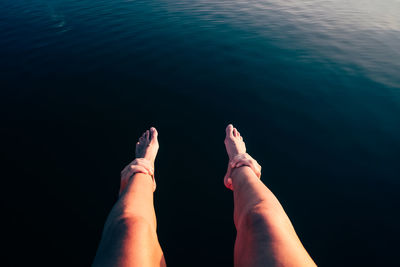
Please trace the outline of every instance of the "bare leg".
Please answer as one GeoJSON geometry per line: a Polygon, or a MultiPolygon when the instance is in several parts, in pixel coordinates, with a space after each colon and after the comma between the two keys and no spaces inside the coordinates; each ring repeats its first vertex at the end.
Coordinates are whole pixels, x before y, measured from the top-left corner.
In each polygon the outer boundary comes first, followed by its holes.
{"type": "MultiPolygon", "coordinates": [[[[234,169],[231,175],[233,188],[234,202],[234,221],[237,231],[234,253],[234,260],[235,266],[305,266],[316,266],[301,243],[290,221],[280,203],[270,190],[265,186],[249,167],[244,166],[234,169]]],[[[246,153],[246,148],[240,133],[231,125],[227,125],[225,143],[229,158],[232,159],[236,154],[246,153]]]]}
{"type": "MultiPolygon", "coordinates": [[[[140,173],[136,173],[123,188],[119,199],[111,211],[105,224],[101,241],[94,261],[93,266],[128,266],[133,267],[162,266],[166,266],[162,250],[158,241],[156,230],[156,218],[153,203],[153,183],[151,175],[140,173]]],[[[136,146],[136,158],[145,158],[153,164],[158,150],[157,132],[154,127],[143,134],[136,146]]]]}

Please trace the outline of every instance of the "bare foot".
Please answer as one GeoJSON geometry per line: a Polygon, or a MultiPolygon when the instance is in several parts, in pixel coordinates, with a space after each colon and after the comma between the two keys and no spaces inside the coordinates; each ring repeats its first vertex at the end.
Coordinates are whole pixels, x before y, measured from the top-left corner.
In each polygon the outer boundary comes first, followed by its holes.
{"type": "Polygon", "coordinates": [[[224,178],[224,183],[227,188],[233,190],[233,185],[231,175],[234,168],[238,168],[243,166],[247,166],[251,168],[256,176],[260,179],[261,173],[261,167],[256,160],[254,160],[251,156],[246,153],[246,147],[242,137],[236,128],[234,128],[232,124],[229,124],[226,129],[226,137],[224,142],[226,147],[227,153],[229,157],[229,162],[227,172],[224,178]]]}
{"type": "Polygon", "coordinates": [[[154,167],[154,163],[159,147],[158,139],[157,138],[158,134],[157,130],[153,127],[151,127],[150,130],[145,131],[136,144],[136,151],[135,149],[136,158],[144,158],[150,161],[150,162],[154,167]]]}
{"type": "Polygon", "coordinates": [[[246,153],[246,147],[242,137],[239,132],[236,128],[234,128],[232,124],[229,124],[226,128],[226,136],[224,141],[228,156],[231,161],[236,155],[246,153]]]}
{"type": "Polygon", "coordinates": [[[159,147],[158,139],[157,138],[158,134],[157,130],[153,127],[151,127],[150,130],[145,131],[136,144],[136,148],[135,153],[137,158],[129,164],[123,169],[121,173],[121,177],[120,194],[123,192],[132,176],[138,172],[150,175],[153,179],[154,189],[155,191],[156,184],[154,178],[154,163],[159,147]]]}

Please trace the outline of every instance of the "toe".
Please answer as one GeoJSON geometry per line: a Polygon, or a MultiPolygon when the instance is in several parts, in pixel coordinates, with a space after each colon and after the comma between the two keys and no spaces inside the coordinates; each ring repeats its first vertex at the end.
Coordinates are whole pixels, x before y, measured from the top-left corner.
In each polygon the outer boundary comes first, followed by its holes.
{"type": "Polygon", "coordinates": [[[233,126],[234,125],[230,124],[226,127],[226,136],[229,137],[233,137],[233,126]]]}
{"type": "Polygon", "coordinates": [[[151,138],[151,142],[153,143],[157,141],[158,134],[157,130],[153,127],[150,128],[151,138]]]}
{"type": "Polygon", "coordinates": [[[238,136],[238,132],[236,128],[234,128],[233,131],[233,136],[236,137],[238,136]]]}

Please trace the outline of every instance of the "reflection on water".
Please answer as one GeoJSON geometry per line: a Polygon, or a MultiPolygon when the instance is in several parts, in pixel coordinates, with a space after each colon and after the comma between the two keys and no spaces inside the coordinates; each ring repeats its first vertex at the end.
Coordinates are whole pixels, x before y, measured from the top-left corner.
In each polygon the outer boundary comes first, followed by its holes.
{"type": "MultiPolygon", "coordinates": [[[[319,62],[330,68],[342,69],[349,74],[360,74],[381,83],[394,87],[399,87],[400,51],[400,4],[397,0],[379,1],[300,1],[296,0],[284,1],[116,1],[30,1],[16,0],[2,2],[2,47],[21,56],[26,55],[33,62],[47,60],[41,52],[45,49],[57,50],[58,53],[74,49],[80,57],[83,53],[87,57],[104,57],[117,50],[121,51],[120,57],[143,55],[136,61],[146,61],[150,59],[161,65],[165,55],[182,52],[182,49],[196,49],[196,53],[203,53],[211,59],[217,56],[222,60],[232,57],[257,66],[258,61],[270,56],[269,50],[264,48],[266,44],[274,45],[282,49],[281,53],[295,53],[296,57],[285,59],[306,64],[319,62]],[[16,44],[25,51],[30,53],[20,55],[21,49],[15,49],[16,44]]],[[[181,65],[174,61],[167,63],[177,68],[181,65]]],[[[234,66],[239,72],[243,69],[239,66],[234,66]]]]}

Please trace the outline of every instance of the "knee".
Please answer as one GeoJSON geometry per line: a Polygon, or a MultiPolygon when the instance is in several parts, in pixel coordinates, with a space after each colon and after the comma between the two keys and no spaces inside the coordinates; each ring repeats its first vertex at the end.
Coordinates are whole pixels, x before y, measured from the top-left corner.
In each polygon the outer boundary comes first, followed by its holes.
{"type": "Polygon", "coordinates": [[[246,215],[244,220],[244,224],[247,232],[255,235],[258,239],[262,240],[267,241],[276,237],[277,236],[282,236],[283,233],[289,233],[293,230],[290,221],[281,213],[272,207],[261,205],[257,205],[250,210],[246,215]]]}
{"type": "Polygon", "coordinates": [[[279,213],[269,206],[262,203],[260,203],[250,208],[248,211],[247,211],[242,219],[242,225],[249,231],[259,234],[267,234],[269,235],[274,228],[279,227],[281,220],[279,213]]]}
{"type": "Polygon", "coordinates": [[[149,221],[145,218],[141,216],[125,216],[127,217],[122,217],[118,220],[117,224],[126,229],[138,228],[145,229],[151,229],[151,222],[149,221]]]}
{"type": "Polygon", "coordinates": [[[248,210],[245,215],[244,218],[244,222],[247,227],[247,228],[254,229],[261,228],[266,226],[267,216],[267,215],[270,211],[269,212],[268,208],[264,207],[261,205],[256,205],[248,210]]]}
{"type": "Polygon", "coordinates": [[[125,216],[114,219],[109,225],[106,225],[105,232],[108,233],[110,232],[114,235],[128,235],[131,233],[144,233],[142,232],[149,233],[155,231],[152,226],[150,222],[147,221],[144,217],[138,216],[125,216]]]}

